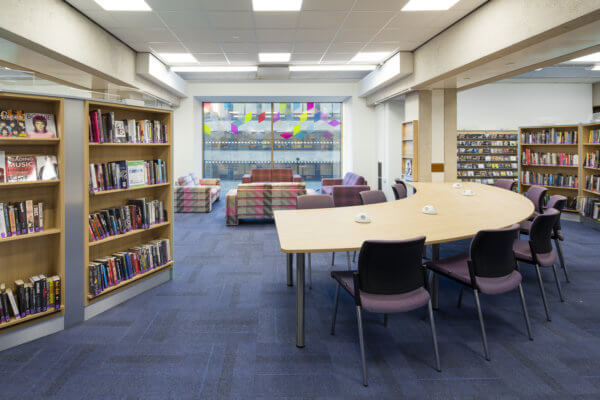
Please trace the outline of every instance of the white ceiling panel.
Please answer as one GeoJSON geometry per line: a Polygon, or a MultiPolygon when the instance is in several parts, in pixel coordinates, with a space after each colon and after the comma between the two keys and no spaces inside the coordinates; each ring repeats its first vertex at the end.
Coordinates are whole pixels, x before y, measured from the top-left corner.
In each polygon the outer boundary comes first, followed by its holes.
{"type": "Polygon", "coordinates": [[[198,0],[167,0],[169,1],[161,0],[145,0],[148,5],[155,11],[160,11],[193,10],[199,10],[203,9],[202,2],[198,0]]]}
{"type": "MultiPolygon", "coordinates": [[[[252,11],[252,5],[251,0],[192,0],[199,4],[202,9],[212,11],[252,11]]],[[[165,0],[167,1],[171,1],[171,0],[165,0]]],[[[160,0],[161,1],[166,1],[164,0],[160,0]]]]}
{"type": "Polygon", "coordinates": [[[167,24],[172,30],[187,30],[201,28],[208,30],[211,28],[207,25],[207,21],[203,12],[199,10],[190,10],[186,11],[170,11],[158,13],[166,25],[167,24]]]}
{"type": "Polygon", "coordinates": [[[142,29],[159,28],[167,28],[158,14],[150,12],[117,12],[111,14],[112,18],[115,22],[116,25],[108,28],[116,27],[119,28],[138,28],[142,29]]]}
{"type": "Polygon", "coordinates": [[[324,53],[320,52],[318,53],[293,53],[291,57],[291,62],[293,63],[304,64],[318,64],[323,54],[324,53]]]}
{"type": "Polygon", "coordinates": [[[232,64],[247,65],[253,65],[257,63],[258,59],[256,51],[250,53],[227,53],[227,57],[232,64]]]}
{"type": "Polygon", "coordinates": [[[227,62],[227,61],[223,53],[193,53],[193,55],[199,63],[204,64],[223,64],[227,62]]]}
{"type": "Polygon", "coordinates": [[[330,42],[300,42],[296,41],[294,44],[294,53],[319,53],[321,54],[326,51],[326,50],[330,42]]]}
{"type": "Polygon", "coordinates": [[[361,51],[370,52],[389,52],[391,55],[394,51],[403,50],[401,47],[399,42],[381,42],[379,43],[372,43],[365,46],[361,51]]]}
{"type": "Polygon", "coordinates": [[[152,51],[158,53],[184,53],[188,51],[181,42],[152,42],[148,44],[152,51]]]}
{"type": "Polygon", "coordinates": [[[346,20],[344,24],[344,28],[357,29],[376,29],[378,30],[382,28],[393,18],[394,14],[393,12],[379,12],[365,11],[363,12],[351,12],[346,20]]]}
{"type": "Polygon", "coordinates": [[[408,1],[409,0],[357,0],[353,8],[354,11],[392,11],[396,12],[401,10],[408,1]]]}
{"type": "Polygon", "coordinates": [[[170,42],[177,41],[177,38],[172,35],[167,29],[158,28],[154,29],[119,28],[114,28],[110,30],[114,35],[126,43],[133,42],[170,42]]]}
{"type": "Polygon", "coordinates": [[[256,29],[256,38],[258,42],[281,42],[288,41],[291,43],[294,39],[295,33],[296,31],[292,29],[288,29],[268,30],[256,29]]]}
{"type": "Polygon", "coordinates": [[[354,53],[327,53],[323,58],[323,62],[326,63],[346,63],[350,61],[354,56],[356,53],[352,52],[354,53]]]}
{"type": "Polygon", "coordinates": [[[348,12],[336,12],[302,11],[300,17],[299,28],[306,29],[331,29],[339,26],[344,20],[348,12]]]}
{"type": "Polygon", "coordinates": [[[366,42],[332,42],[327,52],[340,53],[354,53],[358,52],[361,48],[365,46],[366,42]]]}
{"type": "Polygon", "coordinates": [[[291,52],[292,48],[292,42],[276,42],[270,43],[260,42],[257,44],[258,48],[258,52],[272,52],[276,53],[283,52],[291,52]]]}
{"type": "Polygon", "coordinates": [[[229,43],[225,42],[221,44],[223,49],[226,53],[245,53],[252,52],[257,53],[257,42],[247,42],[229,43]]]}
{"type": "Polygon", "coordinates": [[[336,33],[336,30],[312,29],[299,29],[296,33],[295,40],[303,42],[317,41],[329,43],[334,37],[336,33]]]}
{"type": "Polygon", "coordinates": [[[217,29],[254,29],[254,23],[251,12],[229,11],[231,12],[209,12],[205,14],[211,26],[217,29]]]}
{"type": "Polygon", "coordinates": [[[188,50],[193,53],[217,53],[221,51],[221,45],[211,40],[212,41],[196,41],[198,42],[190,41],[185,41],[185,45],[188,50]]]}
{"type": "MultiPolygon", "coordinates": [[[[379,30],[375,29],[342,29],[337,35],[335,39],[336,41],[345,42],[357,42],[362,41],[367,42],[371,40],[379,30]]],[[[353,26],[351,25],[345,25],[348,26],[353,26]]]]}
{"type": "Polygon", "coordinates": [[[259,13],[254,13],[254,21],[256,29],[292,29],[296,28],[298,23],[299,17],[299,13],[281,12],[263,12],[259,13]]]}
{"type": "Polygon", "coordinates": [[[327,11],[347,11],[351,9],[355,2],[355,0],[303,0],[302,10],[327,11]]]}
{"type": "Polygon", "coordinates": [[[256,41],[256,36],[254,30],[238,30],[230,29],[228,30],[224,29],[222,30],[213,30],[216,40],[220,42],[243,42],[256,41]]]}

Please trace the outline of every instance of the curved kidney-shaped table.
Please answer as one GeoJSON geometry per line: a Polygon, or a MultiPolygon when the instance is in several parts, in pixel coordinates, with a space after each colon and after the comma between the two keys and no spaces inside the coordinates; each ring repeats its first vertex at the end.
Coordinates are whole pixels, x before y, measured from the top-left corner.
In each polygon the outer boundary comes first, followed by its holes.
{"type": "MultiPolygon", "coordinates": [[[[288,285],[292,285],[292,271],[293,253],[297,256],[297,322],[296,343],[297,347],[304,347],[304,254],[309,253],[352,251],[359,250],[365,240],[403,240],[422,235],[426,237],[426,245],[432,245],[432,259],[437,259],[439,252],[439,244],[473,237],[479,230],[503,228],[527,219],[534,211],[533,203],[523,196],[507,190],[477,183],[462,183],[462,188],[454,188],[451,183],[422,183],[416,182],[412,184],[417,192],[408,198],[390,202],[359,206],[323,209],[275,211],[274,215],[281,251],[287,254],[288,285]],[[365,224],[355,222],[355,216],[359,213],[367,213],[371,219],[371,223],[365,224]],[[425,205],[433,205],[437,211],[436,215],[423,214],[422,210],[425,205]],[[474,192],[474,196],[465,196],[461,193],[468,188],[474,192]]],[[[433,302],[437,306],[437,281],[434,281],[433,302]]]]}

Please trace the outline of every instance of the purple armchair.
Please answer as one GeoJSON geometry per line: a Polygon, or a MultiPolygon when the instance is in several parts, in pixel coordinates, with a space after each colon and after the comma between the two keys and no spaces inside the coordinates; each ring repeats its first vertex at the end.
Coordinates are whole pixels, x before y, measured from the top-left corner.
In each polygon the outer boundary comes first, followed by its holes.
{"type": "MultiPolygon", "coordinates": [[[[337,179],[322,179],[322,186],[321,193],[326,194],[333,195],[333,187],[338,186],[346,186],[367,185],[367,181],[361,176],[357,174],[351,172],[347,172],[343,179],[335,178],[337,179]]],[[[365,190],[370,190],[368,189],[362,189],[365,190]]],[[[357,203],[360,204],[360,201],[357,203]]]]}

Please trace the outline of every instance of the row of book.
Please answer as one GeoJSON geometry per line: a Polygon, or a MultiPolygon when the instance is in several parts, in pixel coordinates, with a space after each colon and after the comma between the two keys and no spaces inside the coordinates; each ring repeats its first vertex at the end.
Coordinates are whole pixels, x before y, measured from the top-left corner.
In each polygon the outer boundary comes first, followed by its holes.
{"type": "Polygon", "coordinates": [[[547,129],[531,132],[522,132],[521,144],[578,144],[578,137],[577,130],[565,131],[558,130],[555,128],[547,129]]]}
{"type": "Polygon", "coordinates": [[[6,155],[4,151],[0,151],[0,183],[9,182],[19,182],[45,180],[53,180],[58,179],[58,165],[56,155],[6,155]]]}
{"type": "Polygon", "coordinates": [[[584,166],[592,168],[600,168],[600,150],[596,150],[595,152],[588,152],[586,155],[584,162],[584,166]]]}
{"type": "Polygon", "coordinates": [[[588,143],[595,144],[600,144],[600,129],[595,129],[597,130],[590,130],[588,138],[588,143]]]}
{"type": "Polygon", "coordinates": [[[458,133],[458,140],[467,139],[487,139],[492,140],[496,139],[503,140],[518,140],[518,134],[510,134],[488,133],[458,133]]]}
{"type": "Polygon", "coordinates": [[[515,178],[516,171],[511,171],[501,170],[497,171],[487,170],[482,171],[480,170],[474,170],[472,171],[458,171],[458,177],[479,177],[490,178],[494,177],[511,178],[515,178]]]}
{"type": "Polygon", "coordinates": [[[461,155],[459,160],[459,162],[468,161],[474,161],[497,162],[503,162],[518,161],[516,155],[510,156],[500,155],[502,156],[480,155],[461,155]]]}
{"type": "Polygon", "coordinates": [[[529,149],[525,149],[522,153],[522,164],[543,165],[575,166],[579,165],[578,154],[568,153],[539,152],[533,152],[529,149]]]}
{"type": "Polygon", "coordinates": [[[496,141],[484,140],[480,140],[478,141],[458,141],[457,145],[460,146],[494,146],[498,147],[503,146],[511,146],[516,147],[518,142],[514,141],[496,141]]]}
{"type": "Polygon", "coordinates": [[[461,163],[457,164],[459,169],[512,169],[516,170],[518,167],[516,163],[490,163],[486,164],[482,163],[461,163]]]}
{"type": "Polygon", "coordinates": [[[530,171],[523,171],[521,175],[521,180],[522,184],[536,185],[549,186],[556,186],[574,188],[578,188],[579,186],[578,176],[557,174],[547,173],[537,173],[530,171]]]}
{"type": "Polygon", "coordinates": [[[163,202],[159,200],[154,200],[148,201],[144,198],[129,199],[126,205],[97,211],[89,215],[89,229],[90,241],[94,241],[140,229],[145,229],[155,224],[164,222],[166,219],[166,213],[163,202]]]}
{"type": "Polygon", "coordinates": [[[580,204],[580,210],[581,214],[589,218],[594,218],[592,219],[600,220],[600,198],[596,197],[582,197],[580,204]]]}
{"type": "Polygon", "coordinates": [[[127,251],[122,252],[118,252],[106,257],[97,259],[89,263],[88,267],[89,281],[89,293],[95,296],[100,294],[105,290],[122,282],[133,278],[138,275],[142,274],[162,266],[171,261],[170,244],[169,239],[158,239],[136,247],[131,248],[127,251]]]}
{"type": "Polygon", "coordinates": [[[465,154],[515,154],[517,149],[509,148],[458,148],[458,153],[460,154],[464,153],[465,154]]]}
{"type": "Polygon", "coordinates": [[[89,186],[90,192],[103,191],[107,190],[131,188],[162,183],[166,183],[167,179],[166,163],[160,159],[155,160],[125,160],[89,165],[89,186]]]}
{"type": "Polygon", "coordinates": [[[600,175],[591,175],[586,177],[585,187],[588,190],[600,193],[600,175]]]}
{"type": "MultiPolygon", "coordinates": [[[[576,196],[568,196],[564,194],[563,194],[567,199],[565,207],[562,211],[575,211],[579,210],[578,205],[578,197],[576,196]]],[[[544,196],[543,204],[547,204],[552,194],[548,193],[544,196]]]]}
{"type": "Polygon", "coordinates": [[[25,113],[20,110],[11,110],[9,109],[0,111],[0,137],[20,137],[43,138],[53,138],[57,137],[57,132],[54,114],[34,113],[25,113]]]}
{"type": "Polygon", "coordinates": [[[89,141],[93,143],[167,143],[167,135],[166,126],[159,121],[141,120],[128,119],[122,120],[116,120],[113,112],[102,113],[101,110],[95,110],[90,112],[89,125],[89,141]]]}
{"type": "Polygon", "coordinates": [[[7,288],[3,282],[0,286],[0,322],[9,322],[12,318],[19,319],[34,314],[46,311],[50,309],[60,309],[62,292],[61,283],[61,278],[57,275],[48,278],[43,274],[29,277],[28,282],[21,280],[14,281],[14,293],[12,288],[7,288]]]}
{"type": "Polygon", "coordinates": [[[8,203],[0,203],[0,239],[42,231],[44,228],[44,208],[42,202],[35,203],[31,200],[8,203]]]}

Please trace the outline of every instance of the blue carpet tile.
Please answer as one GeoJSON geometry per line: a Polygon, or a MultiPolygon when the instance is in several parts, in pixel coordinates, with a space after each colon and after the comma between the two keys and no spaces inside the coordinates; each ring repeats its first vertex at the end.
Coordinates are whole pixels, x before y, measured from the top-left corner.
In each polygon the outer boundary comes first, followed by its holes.
{"type": "MultiPolygon", "coordinates": [[[[381,315],[366,314],[365,335],[370,384],[366,389],[361,382],[356,322],[352,298],[341,294],[336,336],[329,335],[335,285],[330,276],[330,253],[313,256],[313,288],[306,293],[306,348],[295,347],[295,287],[286,286],[285,257],[280,251],[273,223],[244,223],[236,227],[225,227],[223,199],[210,214],[178,214],[175,219],[175,264],[174,279],[73,328],[0,353],[0,399],[159,399],[462,399],[600,399],[600,233],[573,221],[562,224],[567,238],[564,249],[572,283],[566,284],[560,271],[566,302],[560,303],[551,270],[542,271],[553,320],[546,322],[533,266],[523,265],[525,290],[535,341],[528,340],[517,291],[501,296],[481,296],[492,362],[484,361],[478,321],[472,294],[465,292],[462,309],[456,307],[459,286],[446,279],[440,279],[440,310],[436,313],[442,372],[436,373],[426,309],[390,316],[387,328],[383,326],[381,315]]],[[[468,240],[441,246],[442,258],[468,249],[468,240]]],[[[338,254],[335,269],[345,269],[346,255],[338,254]]]]}

